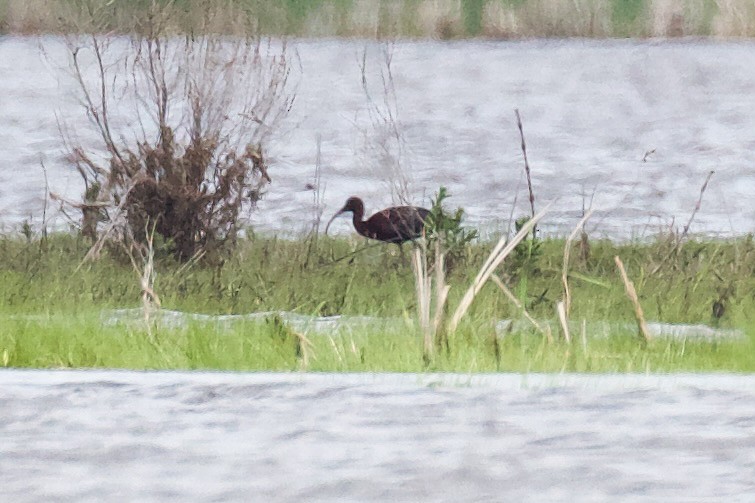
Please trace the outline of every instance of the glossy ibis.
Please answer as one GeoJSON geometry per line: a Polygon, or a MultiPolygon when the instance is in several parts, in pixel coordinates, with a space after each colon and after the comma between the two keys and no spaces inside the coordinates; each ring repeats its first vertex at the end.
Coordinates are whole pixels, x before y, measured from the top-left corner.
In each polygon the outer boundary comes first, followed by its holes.
{"type": "Polygon", "coordinates": [[[335,218],[344,213],[353,212],[353,225],[359,234],[368,238],[391,243],[401,244],[407,241],[419,238],[422,234],[426,220],[430,212],[428,209],[412,206],[401,206],[386,208],[374,214],[365,221],[364,216],[364,203],[359,197],[350,197],[342,208],[331,218],[326,227],[325,231],[327,235],[328,228],[335,218]]]}

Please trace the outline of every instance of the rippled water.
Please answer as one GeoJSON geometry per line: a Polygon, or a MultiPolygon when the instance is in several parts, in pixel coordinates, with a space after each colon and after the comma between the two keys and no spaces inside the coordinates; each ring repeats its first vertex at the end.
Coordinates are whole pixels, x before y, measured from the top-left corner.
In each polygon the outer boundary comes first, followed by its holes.
{"type": "MultiPolygon", "coordinates": [[[[577,222],[584,202],[594,193],[592,232],[614,236],[646,235],[671,222],[687,222],[708,171],[716,171],[691,231],[729,234],[755,231],[755,210],[751,203],[755,188],[755,43],[751,42],[681,41],[597,41],[575,40],[508,42],[397,42],[393,48],[393,64],[400,126],[407,144],[402,158],[417,202],[424,202],[443,183],[455,196],[449,203],[465,206],[472,222],[488,229],[504,229],[517,193],[520,214],[528,212],[522,182],[522,162],[513,108],[522,110],[538,205],[557,198],[556,209],[541,228],[562,232],[577,222]],[[656,152],[643,164],[643,155],[652,149],[656,152]]],[[[373,155],[385,132],[373,127],[367,117],[368,104],[361,87],[360,53],[368,47],[368,77],[376,83],[380,50],[372,41],[295,41],[301,64],[297,101],[289,119],[269,144],[273,184],[253,222],[260,229],[293,234],[306,228],[314,199],[305,186],[312,181],[317,133],[322,135],[325,214],[335,211],[349,194],[361,195],[371,211],[392,203],[384,182],[386,175],[373,155]]],[[[85,143],[94,139],[86,134],[86,118],[75,99],[75,87],[64,75],[65,53],[59,40],[9,37],[0,39],[0,156],[0,220],[9,225],[42,213],[43,179],[39,156],[45,158],[52,189],[76,197],[81,191],[78,177],[64,164],[56,117],[63,117],[85,143]]],[[[348,232],[348,222],[340,221],[334,227],[335,232],[348,232]]]]}
{"type": "MultiPolygon", "coordinates": [[[[0,486],[4,501],[310,501],[755,501],[755,377],[730,375],[368,375],[87,372],[1,370],[0,375],[0,486]]],[[[560,232],[576,223],[585,194],[595,193],[593,231],[614,236],[643,235],[652,226],[688,218],[707,172],[716,170],[692,230],[725,233],[755,232],[755,92],[755,44],[748,42],[564,41],[560,42],[397,42],[393,61],[401,125],[407,142],[404,160],[418,203],[444,183],[476,224],[502,229],[521,181],[519,141],[512,109],[522,111],[538,202],[560,198],[546,227],[560,232]],[[657,151],[643,164],[644,152],[657,151]]],[[[315,135],[322,134],[326,213],[334,211],[351,193],[364,197],[371,210],[392,203],[383,183],[385,175],[367,154],[383,133],[370,129],[359,73],[359,54],[367,44],[373,58],[377,47],[362,41],[296,41],[302,67],[297,101],[290,120],[270,144],[273,184],[254,221],[260,229],[293,233],[305,227],[295,220],[299,211],[311,212],[315,135]]],[[[51,189],[74,197],[81,191],[78,178],[64,163],[57,117],[64,117],[84,134],[86,122],[69,81],[58,72],[65,53],[56,39],[3,37],[0,48],[0,224],[11,225],[42,212],[44,187],[40,158],[46,162],[51,189]]],[[[348,223],[338,222],[335,231],[348,232],[348,223]]]]}
{"type": "Polygon", "coordinates": [[[0,486],[6,501],[611,501],[754,501],[755,493],[755,377],[733,375],[482,375],[206,373],[89,371],[4,371],[0,372],[0,486]]]}

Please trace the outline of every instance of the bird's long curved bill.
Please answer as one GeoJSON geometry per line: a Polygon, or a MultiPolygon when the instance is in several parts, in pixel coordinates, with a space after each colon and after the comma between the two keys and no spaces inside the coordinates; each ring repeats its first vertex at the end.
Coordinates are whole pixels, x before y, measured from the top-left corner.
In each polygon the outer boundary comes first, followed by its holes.
{"type": "Polygon", "coordinates": [[[329,227],[334,220],[339,216],[343,214],[344,212],[343,210],[339,210],[336,214],[335,213],[328,222],[325,229],[325,235],[327,235],[329,227]]]}

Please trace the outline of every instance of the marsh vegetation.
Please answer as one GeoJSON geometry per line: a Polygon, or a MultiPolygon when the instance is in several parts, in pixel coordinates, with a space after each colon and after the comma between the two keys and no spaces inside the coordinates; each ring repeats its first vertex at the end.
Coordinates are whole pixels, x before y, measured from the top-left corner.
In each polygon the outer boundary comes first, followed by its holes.
{"type": "MultiPolygon", "coordinates": [[[[505,370],[528,371],[754,371],[755,245],[750,238],[724,242],[688,242],[678,248],[673,240],[659,238],[656,242],[616,244],[604,240],[591,243],[589,258],[575,257],[569,269],[572,322],[588,321],[586,333],[576,330],[570,343],[563,340],[556,321],[555,304],[563,295],[563,240],[542,239],[538,253],[525,261],[505,263],[498,273],[532,317],[552,323],[554,342],[524,322],[511,332],[495,332],[498,319],[521,319],[522,311],[491,282],[485,285],[458,326],[429,364],[423,360],[423,338],[416,322],[417,300],[410,261],[385,245],[364,249],[363,241],[320,238],[314,247],[307,239],[293,241],[259,237],[244,239],[224,262],[184,265],[169,253],[158,249],[153,287],[165,309],[220,315],[272,312],[268,317],[225,324],[210,320],[174,325],[136,318],[128,323],[108,322],[115,308],[141,308],[142,283],[129,260],[116,248],[105,250],[100,260],[81,264],[89,246],[83,239],[68,235],[22,238],[6,235],[0,242],[0,355],[4,366],[29,367],[100,367],[265,370],[373,370],[419,371],[427,369],[469,372],[505,370]],[[645,343],[637,337],[632,306],[627,299],[613,258],[621,255],[649,320],[731,327],[743,330],[744,338],[699,339],[657,338],[645,343]],[[273,313],[279,310],[313,316],[352,315],[375,317],[373,328],[323,334],[298,333],[273,313]],[[594,329],[596,319],[615,323],[613,329],[594,329]]],[[[489,242],[465,245],[463,256],[447,277],[449,305],[457,305],[493,245],[489,242]]]]}
{"type": "MultiPolygon", "coordinates": [[[[484,240],[463,224],[464,210],[445,206],[446,189],[436,191],[424,238],[401,249],[320,235],[319,153],[316,161],[312,229],[295,240],[256,235],[244,220],[271,181],[266,164],[265,139],[293,105],[295,92],[289,81],[292,60],[283,44],[267,42],[262,33],[306,35],[321,11],[347,13],[378,6],[380,23],[369,36],[383,36],[382,25],[390,36],[441,36],[618,35],[614,31],[572,32],[564,28],[492,34],[485,26],[495,6],[526,14],[538,2],[456,2],[462,22],[432,20],[433,29],[416,29],[417,15],[434,15],[423,2],[405,4],[399,19],[415,20],[399,29],[392,17],[384,18],[387,3],[326,2],[278,4],[284,25],[267,18],[268,3],[147,2],[139,12],[129,11],[136,3],[68,2],[57,22],[65,38],[81,104],[99,145],[79,145],[62,128],[70,163],[80,173],[85,190],[78,202],[50,194],[68,210],[72,232],[51,232],[30,222],[0,238],[0,363],[5,366],[327,370],[588,371],[754,370],[755,247],[750,236],[726,241],[694,240],[688,233],[712,173],[707,178],[689,222],[682,228],[669,228],[650,240],[617,242],[591,240],[583,228],[590,210],[568,238],[539,237],[536,229],[546,212],[537,213],[521,118],[517,115],[531,214],[509,218],[516,235],[484,240]],[[308,333],[288,324],[280,312],[313,317],[338,316],[370,317],[374,326],[323,334],[308,333]],[[740,337],[661,338],[648,335],[647,320],[735,328],[740,337]],[[211,317],[178,324],[164,323],[159,314],[165,310],[208,315],[269,314],[224,324],[211,317]],[[122,308],[138,308],[139,318],[122,322],[114,313],[122,308]],[[132,122],[113,119],[118,108],[130,108],[132,122]],[[501,326],[500,319],[523,321],[501,326]]],[[[390,174],[394,199],[409,203],[408,179],[402,173],[405,158],[389,50],[384,50],[381,70],[382,96],[371,96],[362,62],[362,81],[374,129],[387,139],[375,147],[382,169],[390,174]]],[[[614,22],[644,19],[650,4],[607,3],[614,22]]],[[[4,3],[6,28],[12,29],[25,12],[11,1],[4,3]]],[[[591,30],[607,26],[591,13],[591,30]]],[[[542,12],[558,12],[556,3],[542,12]]]]}
{"type": "Polygon", "coordinates": [[[472,37],[510,38],[533,37],[630,37],[707,36],[741,37],[755,35],[755,5],[749,0],[597,0],[315,0],[162,0],[155,1],[57,0],[0,0],[0,32],[27,33],[56,33],[86,30],[91,20],[91,12],[100,12],[107,23],[97,27],[104,30],[125,33],[134,30],[134,23],[150,4],[156,3],[170,8],[170,27],[174,32],[192,33],[205,30],[228,34],[257,34],[306,37],[429,37],[445,39],[472,37]]]}

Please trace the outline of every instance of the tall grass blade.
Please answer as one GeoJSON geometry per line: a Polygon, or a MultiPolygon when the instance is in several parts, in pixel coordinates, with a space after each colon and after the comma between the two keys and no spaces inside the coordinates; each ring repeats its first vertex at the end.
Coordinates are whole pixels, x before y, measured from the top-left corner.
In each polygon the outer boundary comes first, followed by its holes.
{"type": "Polygon", "coordinates": [[[536,225],[539,220],[545,215],[550,207],[551,203],[524,224],[518,233],[514,236],[510,242],[506,243],[506,236],[503,236],[489,256],[474,281],[465,294],[458,306],[449,324],[448,328],[450,332],[454,332],[458,326],[459,323],[471,305],[474,299],[495,270],[536,225]]]}
{"type": "Polygon", "coordinates": [[[586,222],[593,214],[593,210],[591,209],[583,216],[567,239],[564,247],[564,251],[562,273],[562,283],[564,287],[564,306],[567,319],[570,312],[571,302],[571,295],[568,283],[568,270],[570,259],[570,254],[571,246],[573,241],[584,226],[586,222]]]}
{"type": "Polygon", "coordinates": [[[618,255],[613,258],[619,270],[624,283],[627,296],[629,297],[633,305],[636,319],[638,325],[639,333],[643,339],[647,342],[651,340],[651,338],[643,312],[633,282],[628,277],[623,263],[618,255]]]}

